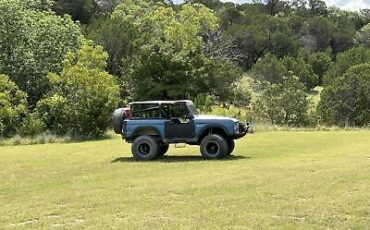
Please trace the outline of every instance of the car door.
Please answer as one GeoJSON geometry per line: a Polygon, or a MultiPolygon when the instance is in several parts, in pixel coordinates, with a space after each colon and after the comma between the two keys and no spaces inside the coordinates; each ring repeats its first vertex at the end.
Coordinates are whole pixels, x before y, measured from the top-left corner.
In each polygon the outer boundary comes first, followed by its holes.
{"type": "Polygon", "coordinates": [[[165,123],[165,137],[169,139],[182,140],[182,139],[186,140],[187,139],[194,138],[195,136],[195,126],[194,119],[188,117],[189,112],[185,104],[179,103],[181,104],[177,104],[171,105],[169,107],[169,114],[170,112],[169,118],[165,123]]]}

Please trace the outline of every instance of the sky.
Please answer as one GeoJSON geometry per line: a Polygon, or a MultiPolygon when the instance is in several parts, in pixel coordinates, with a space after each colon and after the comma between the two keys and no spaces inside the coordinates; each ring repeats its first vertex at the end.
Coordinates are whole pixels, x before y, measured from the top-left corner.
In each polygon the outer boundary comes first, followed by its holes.
{"type": "MultiPolygon", "coordinates": [[[[360,9],[369,9],[370,7],[370,0],[324,0],[327,4],[329,6],[336,6],[344,10],[356,11],[360,9]]],[[[253,1],[251,0],[220,0],[224,2],[226,2],[227,1],[237,3],[244,3],[253,1]]],[[[175,3],[179,3],[183,2],[183,0],[174,0],[175,3]]]]}

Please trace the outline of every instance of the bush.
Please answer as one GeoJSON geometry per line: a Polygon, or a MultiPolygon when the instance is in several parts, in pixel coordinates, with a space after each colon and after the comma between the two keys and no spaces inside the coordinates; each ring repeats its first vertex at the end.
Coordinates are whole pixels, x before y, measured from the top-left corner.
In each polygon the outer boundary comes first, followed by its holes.
{"type": "Polygon", "coordinates": [[[9,137],[17,133],[26,117],[28,112],[27,103],[26,99],[27,97],[25,92],[21,91],[18,87],[14,82],[10,81],[8,76],[0,74],[0,136],[5,137],[9,137]]]}
{"type": "Polygon", "coordinates": [[[239,107],[245,107],[249,105],[252,99],[252,94],[250,90],[249,79],[246,77],[244,77],[242,78],[234,84],[233,100],[233,104],[239,107]]]}
{"type": "Polygon", "coordinates": [[[298,126],[307,125],[308,121],[307,110],[308,112],[309,103],[306,97],[305,86],[299,82],[299,78],[295,76],[283,77],[283,82],[280,84],[271,84],[267,85],[261,96],[256,101],[252,103],[252,113],[259,121],[266,121],[272,124],[298,126]]]}
{"type": "Polygon", "coordinates": [[[351,68],[342,76],[337,79],[324,89],[321,96],[321,100],[318,106],[322,119],[329,124],[357,126],[368,126],[370,122],[370,64],[361,64],[351,68]]]}
{"type": "Polygon", "coordinates": [[[250,112],[248,107],[243,108],[239,107],[236,107],[232,105],[224,105],[220,106],[212,106],[212,107],[211,111],[208,114],[220,116],[237,118],[238,119],[242,121],[250,121],[250,112]]]}
{"type": "Polygon", "coordinates": [[[286,69],[282,62],[274,55],[270,53],[268,53],[256,63],[253,67],[251,71],[252,75],[256,79],[260,81],[267,81],[271,83],[280,83],[282,82],[282,78],[284,74],[286,71],[286,69]]]}
{"type": "Polygon", "coordinates": [[[268,53],[268,54],[255,64],[252,70],[252,74],[257,80],[262,81],[266,81],[270,83],[281,83],[283,80],[283,76],[288,76],[291,72],[298,77],[301,82],[309,89],[314,88],[318,83],[318,76],[314,72],[311,65],[310,65],[301,57],[294,58],[286,55],[283,59],[278,59],[272,54],[268,53]]]}
{"type": "Polygon", "coordinates": [[[326,75],[325,75],[323,80],[324,84],[328,85],[330,84],[336,79],[343,75],[350,67],[361,64],[368,63],[370,60],[370,50],[364,47],[360,46],[358,47],[352,48],[344,52],[338,54],[336,58],[336,62],[331,64],[326,75]]]}
{"type": "Polygon", "coordinates": [[[103,70],[106,66],[107,55],[100,46],[95,46],[90,42],[86,42],[79,51],[67,54],[64,61],[62,73],[59,75],[50,73],[48,77],[52,88],[49,97],[45,98],[38,103],[35,112],[45,125],[46,129],[60,135],[68,133],[75,135],[94,136],[104,134],[110,125],[111,112],[117,107],[119,99],[119,94],[118,87],[115,83],[113,77],[103,70]]]}
{"type": "Polygon", "coordinates": [[[29,106],[34,109],[38,100],[44,96],[48,88],[46,75],[50,72],[54,72],[59,73],[62,69],[62,63],[64,55],[68,52],[80,46],[81,34],[79,26],[72,21],[69,16],[58,17],[50,9],[53,1],[49,0],[0,0],[0,73],[7,74],[11,80],[15,82],[20,89],[27,93],[29,106]]]}
{"type": "Polygon", "coordinates": [[[319,52],[311,54],[309,58],[308,62],[312,68],[313,72],[318,76],[318,85],[322,85],[323,81],[323,77],[329,68],[332,63],[331,57],[328,53],[332,50],[329,50],[325,52],[319,52]]]}
{"type": "Polygon", "coordinates": [[[212,107],[215,103],[214,98],[211,96],[202,94],[198,94],[193,100],[196,107],[199,111],[201,113],[209,113],[212,109],[212,107]]]}
{"type": "Polygon", "coordinates": [[[307,89],[311,89],[318,85],[318,77],[314,72],[311,65],[308,64],[303,58],[299,57],[295,59],[287,56],[282,61],[287,71],[283,74],[288,76],[290,71],[291,72],[299,78],[299,81],[305,85],[307,89]]]}
{"type": "Polygon", "coordinates": [[[54,132],[55,134],[60,135],[66,134],[68,131],[68,125],[69,120],[67,116],[68,110],[67,100],[62,96],[56,94],[44,99],[39,101],[36,108],[34,112],[34,119],[30,119],[35,123],[38,123],[39,120],[43,124],[42,131],[50,130],[54,132]]]}

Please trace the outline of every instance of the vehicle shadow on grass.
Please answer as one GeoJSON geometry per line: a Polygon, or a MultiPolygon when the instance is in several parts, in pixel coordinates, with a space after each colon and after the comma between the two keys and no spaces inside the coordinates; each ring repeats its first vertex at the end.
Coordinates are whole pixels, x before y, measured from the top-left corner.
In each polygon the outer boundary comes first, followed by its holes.
{"type": "MultiPolygon", "coordinates": [[[[207,159],[206,159],[201,156],[189,155],[191,156],[188,155],[184,156],[164,156],[151,161],[146,161],[149,162],[182,162],[201,161],[212,161],[207,159]]],[[[138,162],[132,157],[120,157],[111,161],[111,163],[115,163],[138,162]]],[[[232,155],[222,159],[216,161],[226,161],[241,160],[248,159],[251,157],[245,156],[236,156],[232,155]]]]}

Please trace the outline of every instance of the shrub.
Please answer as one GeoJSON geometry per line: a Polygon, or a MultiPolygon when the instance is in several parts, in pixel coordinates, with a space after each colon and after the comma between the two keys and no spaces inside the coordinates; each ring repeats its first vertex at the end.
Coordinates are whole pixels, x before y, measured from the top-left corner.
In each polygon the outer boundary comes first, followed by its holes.
{"type": "Polygon", "coordinates": [[[274,55],[270,53],[268,53],[256,63],[253,67],[251,71],[252,75],[256,79],[260,81],[267,81],[273,83],[280,83],[282,82],[282,78],[284,74],[286,71],[286,69],[282,62],[274,55]]]}
{"type": "Polygon", "coordinates": [[[299,81],[298,77],[294,76],[283,77],[283,82],[280,84],[271,84],[267,85],[261,96],[254,102],[252,104],[252,113],[259,119],[257,120],[266,121],[272,124],[285,125],[301,126],[307,124],[307,114],[309,103],[306,97],[305,86],[299,81]]]}
{"type": "Polygon", "coordinates": [[[48,0],[0,0],[0,72],[8,75],[10,79],[16,83],[20,89],[27,93],[29,106],[34,108],[38,100],[44,96],[48,88],[46,75],[50,72],[60,72],[62,68],[62,63],[64,55],[69,51],[74,50],[80,46],[81,31],[78,25],[73,23],[69,16],[58,17],[49,9],[54,1],[48,0]]]}
{"type": "Polygon", "coordinates": [[[234,84],[233,100],[233,104],[239,107],[245,107],[249,105],[251,101],[252,97],[252,94],[250,90],[249,80],[247,77],[243,77],[234,84]]]}
{"type": "Polygon", "coordinates": [[[26,93],[20,90],[16,84],[10,80],[8,76],[0,74],[0,136],[9,137],[17,133],[18,129],[22,126],[22,123],[25,119],[28,111],[26,97],[26,93]]]}
{"type": "Polygon", "coordinates": [[[211,96],[202,94],[198,94],[193,100],[194,100],[195,107],[196,106],[200,113],[209,113],[212,109],[212,107],[215,103],[214,98],[211,96]]]}
{"type": "Polygon", "coordinates": [[[318,83],[318,76],[314,72],[311,65],[310,65],[301,57],[294,58],[286,55],[283,59],[278,59],[270,53],[269,53],[256,63],[252,69],[252,75],[256,79],[260,81],[266,81],[270,83],[281,83],[283,80],[283,76],[289,75],[291,72],[298,77],[301,82],[309,89],[314,88],[318,83]]]}
{"type": "Polygon", "coordinates": [[[49,78],[51,89],[49,96],[42,100],[37,105],[36,112],[45,125],[47,129],[60,135],[70,133],[73,135],[94,136],[103,134],[110,125],[111,112],[117,107],[119,96],[118,88],[113,77],[103,70],[106,66],[107,55],[100,46],[95,46],[92,42],[88,41],[78,51],[68,53],[65,58],[63,65],[63,70],[60,75],[54,74],[49,74],[49,78]]]}
{"type": "Polygon", "coordinates": [[[301,82],[305,85],[307,89],[311,89],[318,85],[318,77],[314,72],[311,65],[308,64],[304,59],[300,57],[295,59],[291,57],[287,56],[282,60],[282,61],[287,71],[283,74],[288,76],[290,71],[291,72],[296,76],[298,77],[300,82],[301,82]]]}
{"type": "Polygon", "coordinates": [[[50,130],[56,134],[61,135],[68,133],[68,125],[67,125],[69,121],[68,116],[65,115],[68,113],[68,107],[66,99],[62,96],[56,94],[44,99],[39,101],[35,110],[34,115],[32,121],[37,124],[40,120],[43,125],[43,131],[50,130]]]}
{"type": "Polygon", "coordinates": [[[318,107],[322,118],[327,124],[348,125],[366,126],[370,124],[370,64],[360,64],[349,69],[345,74],[334,81],[322,91],[321,100],[318,107]]]}
{"type": "Polygon", "coordinates": [[[350,67],[361,64],[368,63],[370,60],[370,50],[367,48],[360,46],[359,47],[355,47],[348,50],[344,52],[338,54],[336,58],[336,62],[331,64],[323,80],[324,84],[328,85],[332,83],[332,81],[333,81],[343,75],[350,67]]]}

